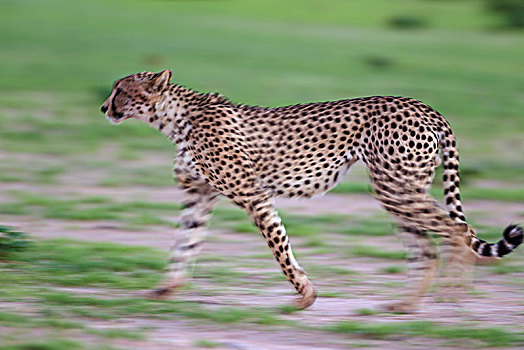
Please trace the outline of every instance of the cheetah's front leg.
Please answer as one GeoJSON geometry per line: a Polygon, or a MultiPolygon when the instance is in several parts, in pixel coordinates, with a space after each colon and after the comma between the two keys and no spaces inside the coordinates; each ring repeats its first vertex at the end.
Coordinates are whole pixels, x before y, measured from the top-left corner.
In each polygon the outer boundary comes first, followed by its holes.
{"type": "Polygon", "coordinates": [[[312,284],[309,280],[305,272],[300,266],[294,257],[286,231],[278,214],[272,203],[270,197],[264,198],[260,198],[256,196],[251,196],[249,202],[244,206],[265,239],[268,245],[271,249],[283,272],[287,278],[293,285],[298,293],[302,295],[301,299],[297,303],[299,308],[303,309],[308,307],[313,304],[316,298],[316,292],[312,284]]]}
{"type": "Polygon", "coordinates": [[[162,296],[170,292],[177,287],[183,286],[186,282],[189,268],[200,251],[206,235],[205,225],[209,220],[211,216],[210,212],[216,204],[218,193],[206,183],[189,177],[179,175],[178,178],[182,187],[185,191],[185,197],[183,201],[184,209],[181,215],[180,222],[182,227],[176,232],[169,256],[169,263],[166,275],[166,281],[159,287],[153,291],[152,296],[162,296]]]}

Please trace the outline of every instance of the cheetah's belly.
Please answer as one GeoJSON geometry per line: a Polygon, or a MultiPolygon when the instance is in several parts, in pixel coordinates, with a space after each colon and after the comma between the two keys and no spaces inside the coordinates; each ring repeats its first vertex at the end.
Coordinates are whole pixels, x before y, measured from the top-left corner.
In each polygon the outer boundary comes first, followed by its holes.
{"type": "Polygon", "coordinates": [[[296,159],[296,162],[284,162],[286,163],[275,162],[264,171],[259,171],[259,178],[264,186],[273,190],[277,196],[288,197],[310,197],[323,194],[335,186],[347,172],[354,161],[343,157],[338,157],[327,162],[319,162],[314,159],[309,158],[296,159]]]}

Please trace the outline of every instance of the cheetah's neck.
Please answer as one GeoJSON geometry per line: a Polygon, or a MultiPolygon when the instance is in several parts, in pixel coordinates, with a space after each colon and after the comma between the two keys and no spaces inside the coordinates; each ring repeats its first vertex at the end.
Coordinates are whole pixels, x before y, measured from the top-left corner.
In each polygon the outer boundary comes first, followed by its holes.
{"type": "Polygon", "coordinates": [[[191,129],[191,125],[188,116],[189,112],[193,107],[191,102],[199,94],[191,90],[175,84],[171,84],[162,99],[157,102],[154,107],[154,115],[150,116],[146,121],[153,127],[161,132],[169,138],[173,143],[178,144],[184,141],[191,129]]]}

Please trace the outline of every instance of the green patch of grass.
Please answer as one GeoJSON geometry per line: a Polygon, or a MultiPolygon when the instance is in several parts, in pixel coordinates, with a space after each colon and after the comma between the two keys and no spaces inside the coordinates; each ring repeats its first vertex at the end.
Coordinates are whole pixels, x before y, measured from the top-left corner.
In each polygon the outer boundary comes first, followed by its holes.
{"type": "Polygon", "coordinates": [[[114,202],[106,197],[86,197],[74,199],[62,199],[54,197],[35,194],[22,191],[13,191],[9,193],[16,198],[15,202],[0,203],[0,211],[6,214],[19,215],[31,215],[40,217],[67,220],[80,220],[84,221],[95,220],[106,220],[123,222],[127,222],[134,225],[163,225],[172,227],[176,227],[177,223],[167,220],[161,218],[160,215],[170,215],[174,216],[183,207],[178,203],[162,203],[133,201],[129,202],[114,202]]]}
{"type": "Polygon", "coordinates": [[[106,312],[105,310],[96,310],[89,306],[78,305],[78,306],[67,307],[67,312],[71,314],[73,317],[75,316],[88,317],[86,318],[105,320],[114,320],[119,318],[120,316],[106,312]]]}
{"type": "Polygon", "coordinates": [[[10,344],[0,345],[0,350],[70,350],[85,349],[86,345],[77,341],[70,340],[66,339],[51,339],[49,340],[33,340],[17,342],[14,344],[10,344]]]}
{"type": "Polygon", "coordinates": [[[306,243],[305,241],[304,246],[309,247],[329,247],[330,245],[326,239],[323,235],[318,235],[316,236],[309,237],[306,239],[306,243]]]}
{"type": "Polygon", "coordinates": [[[213,209],[212,213],[214,217],[215,218],[220,220],[221,221],[238,221],[249,220],[247,213],[239,208],[234,208],[224,207],[218,206],[213,209]]]}
{"type": "Polygon", "coordinates": [[[43,215],[44,217],[49,218],[69,220],[112,220],[116,221],[121,219],[123,217],[117,213],[108,211],[107,208],[102,207],[88,208],[79,208],[73,209],[70,207],[60,205],[47,207],[43,215]]]}
{"type": "Polygon", "coordinates": [[[519,273],[523,273],[524,271],[524,265],[516,265],[500,264],[496,265],[498,266],[493,267],[492,271],[496,274],[500,274],[519,273]]]}
{"type": "Polygon", "coordinates": [[[502,233],[503,229],[502,227],[497,228],[484,226],[483,225],[479,225],[477,226],[478,230],[477,234],[479,238],[489,241],[497,241],[502,237],[502,233]]]}
{"type": "MultiPolygon", "coordinates": [[[[461,188],[461,193],[462,197],[468,200],[492,200],[512,202],[520,202],[524,201],[524,188],[505,188],[499,185],[497,188],[477,187],[465,186],[461,188]]],[[[437,198],[442,198],[443,196],[442,192],[443,192],[442,188],[438,187],[433,187],[430,191],[431,194],[437,198]]],[[[503,178],[502,176],[498,178],[503,178]]]]}
{"type": "Polygon", "coordinates": [[[382,250],[378,248],[371,246],[354,246],[350,251],[353,256],[368,257],[397,260],[406,259],[406,252],[392,251],[382,250]]]}
{"type": "MultiPolygon", "coordinates": [[[[337,231],[338,227],[347,223],[347,218],[343,215],[332,214],[322,215],[304,215],[304,216],[286,213],[281,213],[282,221],[290,237],[307,237],[306,246],[313,247],[322,247],[327,245],[326,239],[321,233],[337,231]]],[[[259,231],[243,211],[217,208],[215,216],[210,225],[214,225],[231,228],[235,232],[259,233],[259,231]]]]}
{"type": "Polygon", "coordinates": [[[320,297],[329,298],[342,298],[347,296],[347,294],[338,292],[329,292],[323,291],[325,292],[320,292],[319,295],[320,297]]]}
{"type": "Polygon", "coordinates": [[[235,232],[244,233],[259,233],[259,231],[257,227],[253,224],[249,222],[242,222],[234,225],[233,229],[235,232]]]}
{"type": "Polygon", "coordinates": [[[171,203],[159,202],[145,202],[133,201],[119,204],[125,209],[144,210],[174,211],[173,212],[178,211],[182,209],[182,204],[175,202],[171,203]]]}
{"type": "Polygon", "coordinates": [[[315,255],[322,255],[338,253],[339,251],[339,249],[333,246],[323,246],[321,247],[317,247],[313,250],[312,250],[310,254],[315,255]]]}
{"type": "Polygon", "coordinates": [[[44,326],[45,327],[51,327],[57,329],[79,329],[84,328],[83,324],[79,322],[72,321],[68,319],[63,319],[55,317],[46,317],[34,320],[32,323],[40,327],[44,326]]]}
{"type": "Polygon", "coordinates": [[[285,225],[288,233],[290,237],[303,236],[305,237],[319,235],[321,231],[320,232],[320,228],[313,225],[309,225],[304,223],[299,223],[292,220],[289,220],[285,222],[285,225]]]}
{"type": "MultiPolygon", "coordinates": [[[[494,200],[516,202],[520,202],[524,201],[524,188],[505,188],[501,185],[496,188],[465,186],[461,186],[461,192],[463,197],[470,200],[478,199],[479,200],[494,200]]],[[[358,193],[371,193],[372,189],[368,183],[346,182],[342,182],[329,192],[334,193],[353,194],[358,193]]],[[[485,176],[484,169],[483,169],[470,175],[465,176],[466,171],[461,171],[461,174],[464,179],[463,183],[465,183],[466,177],[469,179],[496,178],[505,178],[502,174],[498,175],[494,174],[491,176],[485,176]]],[[[434,186],[431,189],[432,195],[438,198],[442,198],[442,194],[443,190],[441,185],[434,186]]],[[[522,169],[511,169],[503,172],[503,174],[521,173],[522,169]]],[[[435,181],[440,184],[441,180],[437,174],[435,181]]]]}
{"type": "Polygon", "coordinates": [[[251,254],[245,257],[248,259],[253,260],[258,260],[257,262],[261,260],[268,261],[268,259],[273,259],[274,256],[273,255],[269,249],[264,252],[264,251],[259,252],[261,253],[251,254]]]}
{"type": "Polygon", "coordinates": [[[361,309],[357,309],[356,312],[358,315],[367,316],[374,315],[378,313],[377,310],[365,308],[359,308],[361,309]]]}
{"type": "Polygon", "coordinates": [[[63,173],[65,172],[65,168],[60,166],[50,166],[38,171],[37,176],[36,182],[40,183],[49,184],[53,184],[57,182],[57,177],[63,173]]]}
{"type": "Polygon", "coordinates": [[[350,269],[345,268],[337,266],[327,265],[311,265],[308,269],[308,271],[310,271],[316,274],[329,275],[353,275],[357,274],[357,272],[350,269]]]}
{"type": "Polygon", "coordinates": [[[93,334],[106,338],[112,339],[116,338],[120,338],[136,340],[141,340],[145,338],[144,334],[140,330],[110,329],[90,329],[86,332],[93,334]]]}
{"type": "MultiPolygon", "coordinates": [[[[302,216],[293,214],[281,213],[283,223],[288,233],[291,237],[295,236],[310,237],[309,246],[318,246],[322,245],[322,238],[312,238],[315,237],[321,237],[321,232],[334,231],[336,226],[346,223],[347,219],[342,215],[306,215],[302,216]]],[[[236,232],[258,233],[258,230],[244,212],[240,210],[223,209],[219,207],[214,210],[215,216],[210,224],[212,225],[231,227],[236,232]],[[231,225],[227,222],[235,222],[231,225]]]]}
{"type": "Polygon", "coordinates": [[[1,211],[13,214],[31,214],[39,217],[73,220],[117,220],[121,218],[122,209],[118,207],[113,207],[105,202],[102,197],[89,197],[81,199],[72,200],[60,199],[53,196],[46,196],[20,191],[14,191],[10,194],[16,198],[17,202],[2,203],[0,206],[1,211]]]}
{"type": "MultiPolygon", "coordinates": [[[[132,315],[144,315],[163,317],[176,315],[190,318],[203,319],[219,323],[245,322],[268,325],[282,324],[287,322],[278,317],[278,310],[259,308],[241,308],[227,307],[207,309],[196,303],[161,301],[154,301],[136,297],[122,296],[114,299],[113,294],[123,292],[117,291],[106,296],[97,296],[52,290],[48,285],[87,286],[96,286],[100,288],[141,289],[149,288],[159,281],[164,263],[164,254],[150,248],[63,240],[36,241],[31,249],[14,254],[12,262],[1,265],[0,282],[0,297],[15,301],[19,301],[30,298],[40,305],[41,314],[30,323],[58,329],[81,328],[82,325],[62,317],[68,314],[107,319],[132,315]],[[38,289],[28,288],[24,293],[19,292],[25,286],[33,286],[36,282],[44,285],[38,289]],[[54,310],[54,315],[60,314],[61,318],[46,314],[44,310],[54,310]]],[[[205,271],[210,278],[224,282],[234,279],[236,283],[249,274],[239,272],[223,267],[218,267],[205,271]]],[[[27,318],[6,313],[0,315],[0,322],[19,325],[27,318]]],[[[113,333],[99,335],[107,337],[128,337],[132,335],[113,333]]]]}
{"type": "Polygon", "coordinates": [[[474,199],[479,199],[498,200],[503,201],[524,202],[524,188],[492,188],[466,187],[461,190],[463,197],[471,200],[474,199]]]}
{"type": "Polygon", "coordinates": [[[381,269],[380,271],[384,273],[391,274],[397,274],[402,273],[405,271],[405,267],[404,266],[400,266],[394,265],[393,266],[389,266],[381,269]]]}
{"type": "Polygon", "coordinates": [[[286,314],[290,314],[298,312],[302,310],[301,308],[295,305],[290,304],[288,305],[284,305],[278,308],[281,313],[286,314]]]}
{"type": "Polygon", "coordinates": [[[369,193],[372,193],[372,189],[370,185],[371,184],[366,183],[356,182],[340,182],[336,187],[329,191],[332,193],[349,194],[369,193]]]}
{"type": "Polygon", "coordinates": [[[12,263],[6,264],[3,268],[4,272],[0,276],[0,282],[10,280],[15,274],[19,284],[33,284],[37,282],[51,283],[69,286],[102,285],[117,288],[123,288],[136,289],[147,288],[159,281],[165,262],[165,254],[150,248],[127,246],[105,243],[90,243],[68,240],[47,240],[35,242],[32,248],[22,252],[17,252],[11,257],[12,263]]]}
{"type": "Polygon", "coordinates": [[[515,346],[522,345],[524,341],[524,334],[511,332],[501,328],[494,328],[453,325],[455,326],[442,325],[438,323],[426,321],[410,322],[399,322],[367,323],[348,321],[343,321],[326,329],[340,333],[358,334],[378,339],[386,339],[393,336],[412,336],[449,339],[465,339],[482,342],[489,346],[515,346]]]}
{"type": "Polygon", "coordinates": [[[24,204],[20,203],[0,203],[0,213],[4,214],[5,215],[26,215],[31,213],[31,211],[24,204]]]}
{"type": "Polygon", "coordinates": [[[248,308],[244,309],[229,307],[224,307],[217,310],[203,310],[203,309],[184,312],[184,315],[189,317],[207,319],[219,323],[242,323],[246,322],[267,325],[281,325],[291,323],[280,318],[272,311],[261,308],[248,308]]]}
{"type": "MultiPolygon", "coordinates": [[[[219,323],[250,323],[268,325],[276,325],[289,324],[290,322],[282,319],[278,316],[279,310],[264,308],[239,308],[233,307],[207,308],[198,303],[177,301],[159,301],[137,298],[123,297],[110,299],[53,291],[42,291],[31,295],[42,304],[55,309],[60,308],[75,315],[80,308],[92,310],[90,316],[105,319],[109,319],[106,315],[117,317],[143,316],[163,318],[178,317],[183,317],[206,320],[219,323]]],[[[35,322],[42,325],[52,325],[51,323],[37,319],[35,322]]]]}
{"type": "Polygon", "coordinates": [[[172,170],[167,160],[164,165],[148,166],[144,168],[133,168],[125,167],[125,162],[122,162],[122,166],[118,168],[109,169],[107,176],[98,182],[98,185],[105,187],[125,187],[135,185],[153,187],[165,187],[174,186],[174,182],[172,176],[172,170]]]}
{"type": "Polygon", "coordinates": [[[334,214],[308,215],[303,215],[291,214],[284,212],[280,212],[283,220],[286,225],[290,223],[292,224],[296,223],[302,225],[315,225],[324,226],[344,224],[348,221],[346,215],[334,214]]]}
{"type": "Polygon", "coordinates": [[[16,326],[25,324],[29,323],[31,318],[17,314],[8,312],[0,312],[0,324],[1,324],[5,326],[16,326]]]}
{"type": "Polygon", "coordinates": [[[218,342],[206,339],[197,339],[196,341],[195,339],[194,345],[201,348],[213,348],[222,346],[222,344],[218,342]]]}
{"type": "MultiPolygon", "coordinates": [[[[249,276],[249,274],[242,272],[236,271],[229,267],[223,266],[218,267],[206,268],[205,271],[199,272],[203,275],[212,279],[214,283],[222,284],[227,283],[233,283],[237,284],[240,283],[240,279],[244,278],[249,276]]],[[[198,269],[197,272],[198,275],[198,269]]]]}
{"type": "Polygon", "coordinates": [[[378,218],[361,219],[354,223],[349,224],[342,227],[337,227],[333,230],[336,232],[351,235],[358,235],[381,236],[392,235],[395,231],[395,229],[391,222],[387,219],[376,217],[378,218]]]}
{"type": "Polygon", "coordinates": [[[178,227],[179,225],[178,223],[163,219],[157,216],[146,213],[142,214],[139,214],[135,216],[134,216],[127,222],[131,225],[161,225],[173,227],[178,227]]]}
{"type": "Polygon", "coordinates": [[[26,233],[16,231],[9,227],[0,226],[0,261],[9,258],[9,255],[17,251],[21,251],[30,247],[30,242],[26,233]]]}

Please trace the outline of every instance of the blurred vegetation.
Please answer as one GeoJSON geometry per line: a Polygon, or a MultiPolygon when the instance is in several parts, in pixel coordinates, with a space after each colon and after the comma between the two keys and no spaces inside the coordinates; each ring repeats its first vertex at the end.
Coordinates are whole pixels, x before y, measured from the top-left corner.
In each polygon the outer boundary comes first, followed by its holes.
{"type": "Polygon", "coordinates": [[[524,0],[488,0],[488,8],[491,10],[501,14],[506,20],[506,26],[512,28],[524,28],[524,0]]]}
{"type": "Polygon", "coordinates": [[[497,328],[476,328],[472,329],[468,327],[441,325],[433,322],[425,321],[385,323],[381,324],[373,324],[350,321],[343,321],[327,328],[335,332],[367,335],[376,338],[385,338],[394,337],[399,335],[416,337],[421,336],[433,338],[460,339],[466,339],[479,342],[483,345],[499,347],[508,346],[512,344],[524,344],[524,334],[509,333],[504,330],[497,328]]]}
{"type": "Polygon", "coordinates": [[[26,233],[15,231],[12,228],[0,226],[0,261],[7,259],[12,252],[20,251],[25,249],[31,244],[26,233]]]}
{"type": "Polygon", "coordinates": [[[393,2],[386,0],[352,1],[237,1],[142,1],[136,0],[94,1],[3,1],[0,5],[0,53],[2,60],[0,67],[0,143],[1,148],[0,181],[54,183],[79,176],[89,183],[107,186],[139,185],[160,186],[172,184],[169,157],[173,151],[168,140],[135,120],[118,127],[109,126],[98,109],[110,91],[112,81],[135,71],[174,69],[174,81],[201,91],[218,91],[238,102],[271,106],[372,95],[406,95],[420,99],[438,109],[451,123],[459,141],[463,169],[477,169],[470,178],[522,182],[524,175],[522,157],[524,122],[520,111],[524,110],[521,59],[524,54],[523,33],[487,30],[504,24],[503,18],[493,11],[486,11],[483,2],[468,0],[454,2],[407,0],[393,2]],[[391,23],[412,28],[408,31],[392,29],[391,23]],[[142,167],[146,159],[150,168],[142,167]]]}

